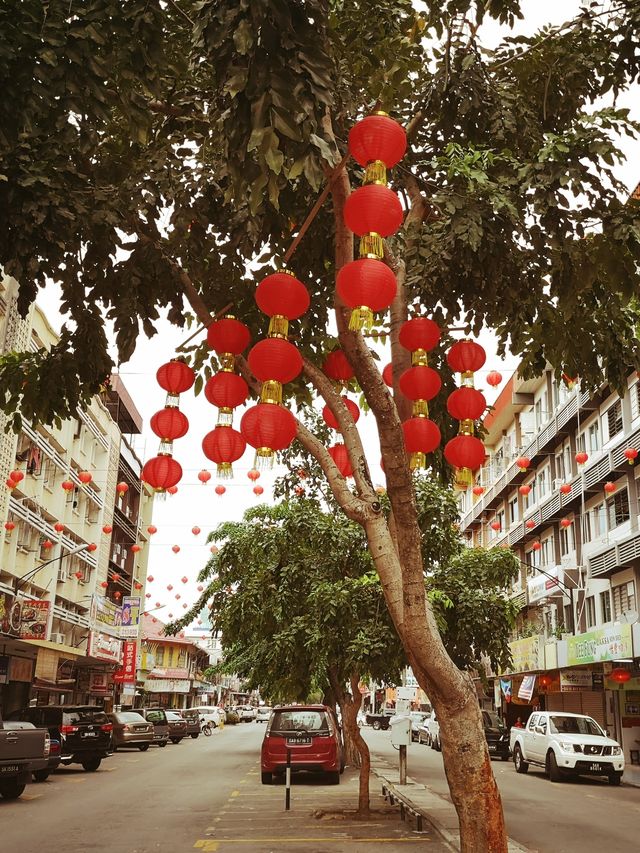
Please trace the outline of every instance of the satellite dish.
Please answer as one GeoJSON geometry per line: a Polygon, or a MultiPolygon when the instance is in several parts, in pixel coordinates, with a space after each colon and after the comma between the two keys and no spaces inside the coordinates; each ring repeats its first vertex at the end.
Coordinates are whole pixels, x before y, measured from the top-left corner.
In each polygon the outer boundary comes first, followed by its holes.
{"type": "Polygon", "coordinates": [[[638,621],[639,615],[637,611],[633,610],[626,610],[619,616],[619,621],[626,624],[634,624],[638,621]]]}

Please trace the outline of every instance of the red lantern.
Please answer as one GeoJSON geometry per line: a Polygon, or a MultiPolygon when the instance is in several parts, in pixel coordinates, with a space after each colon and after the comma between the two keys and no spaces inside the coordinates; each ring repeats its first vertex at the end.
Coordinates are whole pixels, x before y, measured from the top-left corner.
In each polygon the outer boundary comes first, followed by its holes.
{"type": "Polygon", "coordinates": [[[113,574],[112,572],[112,580],[114,583],[118,583],[121,579],[121,578],[120,574],[114,572],[113,574]]]}
{"type": "Polygon", "coordinates": [[[181,595],[178,593],[176,593],[175,598],[177,601],[181,599],[181,595]]]}
{"type": "Polygon", "coordinates": [[[340,348],[327,355],[322,366],[322,370],[327,376],[335,381],[342,382],[348,382],[354,375],[354,371],[347,359],[344,353],[340,348]]]}
{"type": "Polygon", "coordinates": [[[340,473],[345,478],[353,476],[353,472],[345,445],[341,443],[337,443],[327,449],[340,473]]]}
{"type": "Polygon", "coordinates": [[[15,470],[11,471],[8,478],[17,484],[21,482],[24,478],[24,473],[16,468],[15,470]]]}
{"type": "Polygon", "coordinates": [[[129,488],[128,484],[125,482],[119,482],[116,487],[117,493],[121,496],[123,496],[128,492],[129,488]]]}
{"type": "Polygon", "coordinates": [[[171,547],[174,554],[175,554],[179,553],[180,549],[180,546],[175,545],[171,547]]]}
{"type": "Polygon", "coordinates": [[[630,447],[624,450],[624,455],[627,460],[630,464],[634,464],[635,460],[637,457],[639,452],[636,448],[630,447]]]}
{"type": "Polygon", "coordinates": [[[154,581],[154,577],[151,575],[150,574],[147,578],[147,582],[152,583],[154,581]]]}
{"type": "Polygon", "coordinates": [[[92,481],[92,476],[91,472],[87,471],[82,471],[78,473],[78,479],[85,485],[92,481]]]}
{"type": "Polygon", "coordinates": [[[242,377],[232,372],[223,371],[209,378],[205,386],[204,393],[208,402],[227,413],[233,409],[245,403],[249,392],[247,383],[242,377]]]}
{"type": "Polygon", "coordinates": [[[155,534],[157,531],[157,527],[154,525],[148,525],[147,530],[148,534],[151,535],[155,534]]]}
{"type": "Polygon", "coordinates": [[[298,485],[294,487],[294,493],[299,497],[303,496],[305,493],[304,487],[300,486],[302,485],[298,485]]]}
{"type": "Polygon", "coordinates": [[[533,551],[537,551],[541,550],[541,546],[542,548],[540,541],[535,541],[532,546],[533,551]]]}
{"type": "Polygon", "coordinates": [[[452,439],[445,445],[444,454],[448,462],[454,467],[475,470],[481,466],[485,459],[486,454],[484,446],[481,440],[473,436],[461,434],[452,439]]]}
{"type": "Polygon", "coordinates": [[[253,493],[257,496],[259,496],[263,494],[264,490],[263,486],[257,485],[253,487],[253,493]]]}
{"type": "Polygon", "coordinates": [[[449,350],[447,354],[447,362],[452,371],[464,374],[476,372],[482,368],[486,359],[486,354],[484,348],[473,340],[461,340],[453,345],[449,350]]]}
{"type": "Polygon", "coordinates": [[[397,291],[397,285],[394,273],[383,261],[373,258],[361,258],[344,265],[338,272],[336,283],[336,290],[341,299],[352,311],[349,328],[353,330],[372,327],[374,314],[386,310],[392,303],[397,291]]]}
{"type": "Polygon", "coordinates": [[[497,387],[502,381],[502,375],[497,371],[493,370],[488,373],[487,378],[487,383],[493,387],[497,387]]]}
{"type": "Polygon", "coordinates": [[[169,490],[179,482],[182,476],[182,468],[178,462],[170,456],[166,455],[159,455],[152,458],[146,462],[143,468],[141,478],[145,482],[153,489],[157,491],[169,490]]]}
{"type": "Polygon", "coordinates": [[[205,456],[217,464],[217,472],[219,476],[232,476],[232,463],[241,458],[246,448],[246,442],[241,433],[229,426],[218,426],[206,435],[201,443],[205,456]]]}
{"type": "Polygon", "coordinates": [[[391,168],[403,158],[407,144],[406,132],[400,124],[385,114],[374,114],[366,117],[354,124],[349,133],[348,140],[349,151],[358,164],[364,167],[376,161],[381,161],[387,168],[391,168]]]}
{"type": "Polygon", "coordinates": [[[531,529],[535,528],[536,524],[536,522],[532,519],[530,519],[525,522],[525,526],[527,529],[531,529]]]}
{"type": "Polygon", "coordinates": [[[208,327],[207,340],[209,346],[220,355],[224,354],[237,355],[243,352],[250,343],[251,337],[247,326],[230,315],[214,322],[208,327]]]}
{"type": "Polygon", "coordinates": [[[188,366],[185,362],[178,360],[173,360],[161,366],[157,371],[156,376],[158,383],[168,394],[175,395],[188,391],[193,385],[195,381],[195,374],[192,368],[188,366]]]}
{"type": "Polygon", "coordinates": [[[580,465],[585,464],[588,460],[588,455],[585,451],[580,451],[575,454],[575,458],[576,462],[580,465]]]}
{"type": "Polygon", "coordinates": [[[116,590],[113,595],[116,600],[118,600],[121,598],[122,594],[120,591],[116,590]]]}
{"type": "Polygon", "coordinates": [[[166,491],[171,495],[175,495],[178,491],[178,490],[177,486],[171,486],[166,489],[166,491]]]}
{"type": "MultiPolygon", "coordinates": [[[[345,396],[340,397],[347,408],[354,422],[357,423],[360,416],[360,410],[356,403],[345,396]]],[[[332,429],[339,430],[340,428],[336,419],[328,405],[325,405],[322,411],[322,416],[326,424],[332,429]]]]}
{"type": "Polygon", "coordinates": [[[210,552],[215,555],[219,553],[219,550],[217,546],[213,545],[212,545],[210,549],[210,552]]]}
{"type": "MultiPolygon", "coordinates": [[[[487,404],[484,395],[479,391],[474,388],[464,386],[457,389],[450,394],[447,400],[447,409],[450,415],[454,418],[461,421],[466,420],[478,420],[484,412],[487,404]]],[[[427,370],[430,368],[412,368],[412,370],[427,370]]]]}
{"type": "Polygon", "coordinates": [[[14,522],[10,521],[6,521],[4,525],[5,529],[10,532],[14,530],[16,526],[14,522]]]}
{"type": "Polygon", "coordinates": [[[201,530],[198,526],[194,526],[191,531],[194,536],[196,536],[200,534],[201,530]]]}
{"type": "Polygon", "coordinates": [[[441,439],[441,433],[436,424],[428,418],[420,417],[413,417],[405,421],[402,425],[406,450],[411,457],[410,462],[412,468],[426,466],[425,455],[432,452],[439,446],[441,439]]]}
{"type": "Polygon", "coordinates": [[[288,447],[294,439],[297,429],[297,423],[291,412],[280,406],[269,403],[260,403],[247,410],[243,415],[240,426],[241,433],[250,445],[256,449],[259,457],[271,458],[274,451],[282,450],[288,447]]]}
{"type": "Polygon", "coordinates": [[[427,352],[433,349],[439,342],[441,333],[440,329],[434,321],[425,317],[416,317],[403,323],[399,331],[399,342],[406,349],[412,352],[421,351],[427,352]]]}
{"type": "Polygon", "coordinates": [[[198,478],[203,485],[207,484],[211,478],[211,473],[205,469],[202,469],[198,474],[198,478]]]}
{"type": "Polygon", "coordinates": [[[101,588],[106,589],[108,586],[108,582],[106,581],[102,581],[100,584],[101,588]]]}
{"type": "Polygon", "coordinates": [[[519,487],[519,493],[525,497],[529,495],[531,491],[531,486],[526,484],[524,484],[519,487]]]}
{"type": "Polygon", "coordinates": [[[538,682],[540,687],[545,688],[549,687],[552,683],[552,678],[548,675],[544,674],[539,677],[538,682]]]}
{"type": "Polygon", "coordinates": [[[262,312],[271,318],[268,333],[271,336],[287,337],[289,321],[297,319],[308,310],[310,303],[309,293],[301,281],[288,271],[284,270],[268,276],[259,283],[255,296],[257,305],[262,312]]]}
{"type": "Polygon", "coordinates": [[[371,234],[376,234],[382,237],[388,237],[399,229],[403,220],[403,210],[397,194],[386,186],[375,184],[370,184],[361,187],[352,192],[347,199],[344,206],[344,221],[348,228],[359,236],[371,234]]]}
{"type": "Polygon", "coordinates": [[[189,422],[187,416],[176,407],[166,407],[158,411],[151,417],[150,424],[152,430],[163,442],[169,442],[181,438],[188,432],[189,426],[189,422]]]}
{"type": "Polygon", "coordinates": [[[563,518],[560,522],[560,526],[565,529],[571,526],[572,522],[571,520],[567,518],[563,518]]]}
{"type": "Polygon", "coordinates": [[[276,381],[282,384],[288,383],[297,377],[302,370],[302,358],[296,347],[287,340],[276,338],[268,338],[258,342],[250,351],[247,358],[249,367],[256,378],[263,382],[276,381]]]}
{"type": "Polygon", "coordinates": [[[516,464],[521,472],[526,472],[528,468],[529,468],[531,464],[531,460],[526,456],[522,456],[516,459],[516,464]]]}
{"type": "Polygon", "coordinates": [[[134,587],[136,590],[140,590],[144,587],[143,586],[141,583],[137,582],[134,583],[134,587]]]}
{"type": "Polygon", "coordinates": [[[68,493],[74,490],[74,484],[71,480],[66,480],[61,483],[61,485],[62,489],[68,493]]]}
{"type": "Polygon", "coordinates": [[[480,486],[481,485],[477,485],[473,487],[472,491],[474,495],[479,496],[483,495],[485,490],[484,487],[480,486]]]}
{"type": "Polygon", "coordinates": [[[440,377],[436,371],[427,366],[414,366],[404,371],[399,379],[399,386],[400,390],[404,396],[413,401],[422,400],[428,401],[434,398],[440,390],[442,385],[440,377]]]}
{"type": "Polygon", "coordinates": [[[254,482],[259,479],[261,475],[259,471],[255,469],[251,469],[247,474],[247,475],[250,480],[254,482]]]}
{"type": "Polygon", "coordinates": [[[393,364],[389,362],[385,367],[382,372],[382,377],[386,385],[391,388],[393,387],[393,364]]]}
{"type": "Polygon", "coordinates": [[[151,594],[150,593],[146,593],[145,596],[145,598],[149,599],[151,598],[151,594]]]}
{"type": "Polygon", "coordinates": [[[627,668],[619,667],[614,669],[609,673],[608,678],[620,684],[628,682],[631,678],[631,673],[627,668]]]}
{"type": "Polygon", "coordinates": [[[87,551],[91,552],[95,552],[96,551],[98,546],[94,543],[90,543],[87,547],[87,551]]]}
{"type": "Polygon", "coordinates": [[[103,533],[105,534],[109,534],[111,533],[113,528],[112,527],[111,525],[104,525],[102,528],[103,533]]]}
{"type": "Polygon", "coordinates": [[[6,479],[5,483],[8,489],[13,490],[16,488],[17,484],[16,482],[10,479],[6,479]]]}
{"type": "Polygon", "coordinates": [[[561,493],[565,495],[570,494],[572,489],[571,484],[564,483],[560,486],[559,490],[561,493]]]}
{"type": "Polygon", "coordinates": [[[130,549],[132,553],[139,553],[142,547],[138,544],[133,544],[130,549]]]}
{"type": "Polygon", "coordinates": [[[217,485],[215,488],[215,492],[218,496],[222,496],[226,491],[225,487],[221,485],[217,485]]]}
{"type": "Polygon", "coordinates": [[[604,491],[608,494],[612,494],[616,491],[616,487],[615,483],[614,483],[610,481],[604,483],[604,491]]]}
{"type": "Polygon", "coordinates": [[[65,528],[64,524],[58,522],[54,524],[54,530],[59,533],[63,532],[65,528]]]}
{"type": "Polygon", "coordinates": [[[501,529],[501,525],[499,521],[493,521],[490,525],[490,526],[494,531],[498,531],[501,529]]]}

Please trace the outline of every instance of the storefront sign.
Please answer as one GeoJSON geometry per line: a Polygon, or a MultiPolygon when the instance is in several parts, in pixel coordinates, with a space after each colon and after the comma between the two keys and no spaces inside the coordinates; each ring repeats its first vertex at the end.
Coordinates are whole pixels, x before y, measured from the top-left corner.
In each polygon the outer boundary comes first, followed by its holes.
{"type": "Polygon", "coordinates": [[[109,687],[108,674],[104,672],[90,672],[89,689],[89,693],[96,695],[103,695],[109,692],[109,687]]]}
{"type": "Polygon", "coordinates": [[[103,597],[94,595],[92,602],[91,617],[97,631],[109,634],[113,636],[120,636],[120,630],[122,619],[122,608],[114,604],[103,597]]]}
{"type": "Polygon", "coordinates": [[[561,586],[563,582],[562,569],[558,567],[550,567],[544,574],[540,573],[528,580],[527,584],[528,598],[529,604],[533,603],[562,591],[561,586]]]}
{"type": "Polygon", "coordinates": [[[540,635],[514,641],[509,644],[512,658],[512,666],[503,672],[510,673],[525,672],[544,668],[543,663],[543,654],[544,648],[540,635]]]}
{"type": "Polygon", "coordinates": [[[0,656],[0,684],[4,684],[8,683],[9,660],[9,656],[0,656]]]}
{"type": "Polygon", "coordinates": [[[570,666],[632,657],[632,626],[627,624],[621,624],[610,627],[598,629],[572,637],[567,638],[567,662],[570,666]]]}
{"type": "Polygon", "coordinates": [[[90,631],[89,635],[87,651],[87,656],[114,663],[122,664],[122,642],[117,638],[99,631],[90,631]]]}
{"type": "Polygon", "coordinates": [[[593,673],[589,670],[565,670],[560,672],[560,692],[564,693],[569,692],[574,692],[591,691],[593,688],[593,673]]]}
{"type": "Polygon", "coordinates": [[[29,600],[24,600],[21,604],[20,638],[26,639],[47,640],[50,601],[29,600]]]}
{"type": "Polygon", "coordinates": [[[14,657],[10,657],[9,676],[9,681],[31,682],[33,674],[33,660],[29,659],[14,657]]]}
{"type": "Polygon", "coordinates": [[[141,601],[140,597],[127,596],[123,598],[120,636],[123,638],[138,639],[141,605],[141,601]]]}
{"type": "Polygon", "coordinates": [[[127,684],[135,683],[136,679],[137,643],[128,641],[123,643],[123,664],[122,669],[114,673],[114,681],[118,683],[127,684]]]}
{"type": "Polygon", "coordinates": [[[189,693],[191,686],[191,680],[167,679],[149,679],[145,681],[144,687],[145,691],[152,693],[189,693]]]}

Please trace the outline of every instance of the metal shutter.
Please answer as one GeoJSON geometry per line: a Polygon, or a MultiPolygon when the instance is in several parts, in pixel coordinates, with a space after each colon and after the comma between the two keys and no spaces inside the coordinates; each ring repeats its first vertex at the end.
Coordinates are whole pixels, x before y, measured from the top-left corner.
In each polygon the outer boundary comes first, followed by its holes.
{"type": "Polygon", "coordinates": [[[579,694],[582,699],[582,713],[591,717],[597,721],[602,728],[606,730],[605,691],[594,691],[592,692],[586,692],[579,694]]]}

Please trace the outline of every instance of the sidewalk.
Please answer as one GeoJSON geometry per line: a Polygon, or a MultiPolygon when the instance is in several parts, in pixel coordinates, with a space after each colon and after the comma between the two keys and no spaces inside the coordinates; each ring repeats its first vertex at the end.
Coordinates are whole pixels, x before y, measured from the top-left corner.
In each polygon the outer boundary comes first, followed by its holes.
{"type": "MultiPolygon", "coordinates": [[[[407,818],[415,826],[417,815],[423,817],[423,827],[432,827],[446,846],[447,851],[459,851],[460,845],[457,814],[454,806],[449,800],[432,791],[429,787],[415,781],[408,775],[406,785],[399,785],[399,769],[393,766],[385,757],[376,754],[372,751],[371,756],[373,777],[377,779],[377,785],[384,793],[389,801],[395,802],[398,812],[408,812],[407,818]]],[[[509,853],[528,853],[526,848],[509,838],[509,853]]],[[[374,783],[372,779],[372,794],[375,794],[374,783]]]]}

